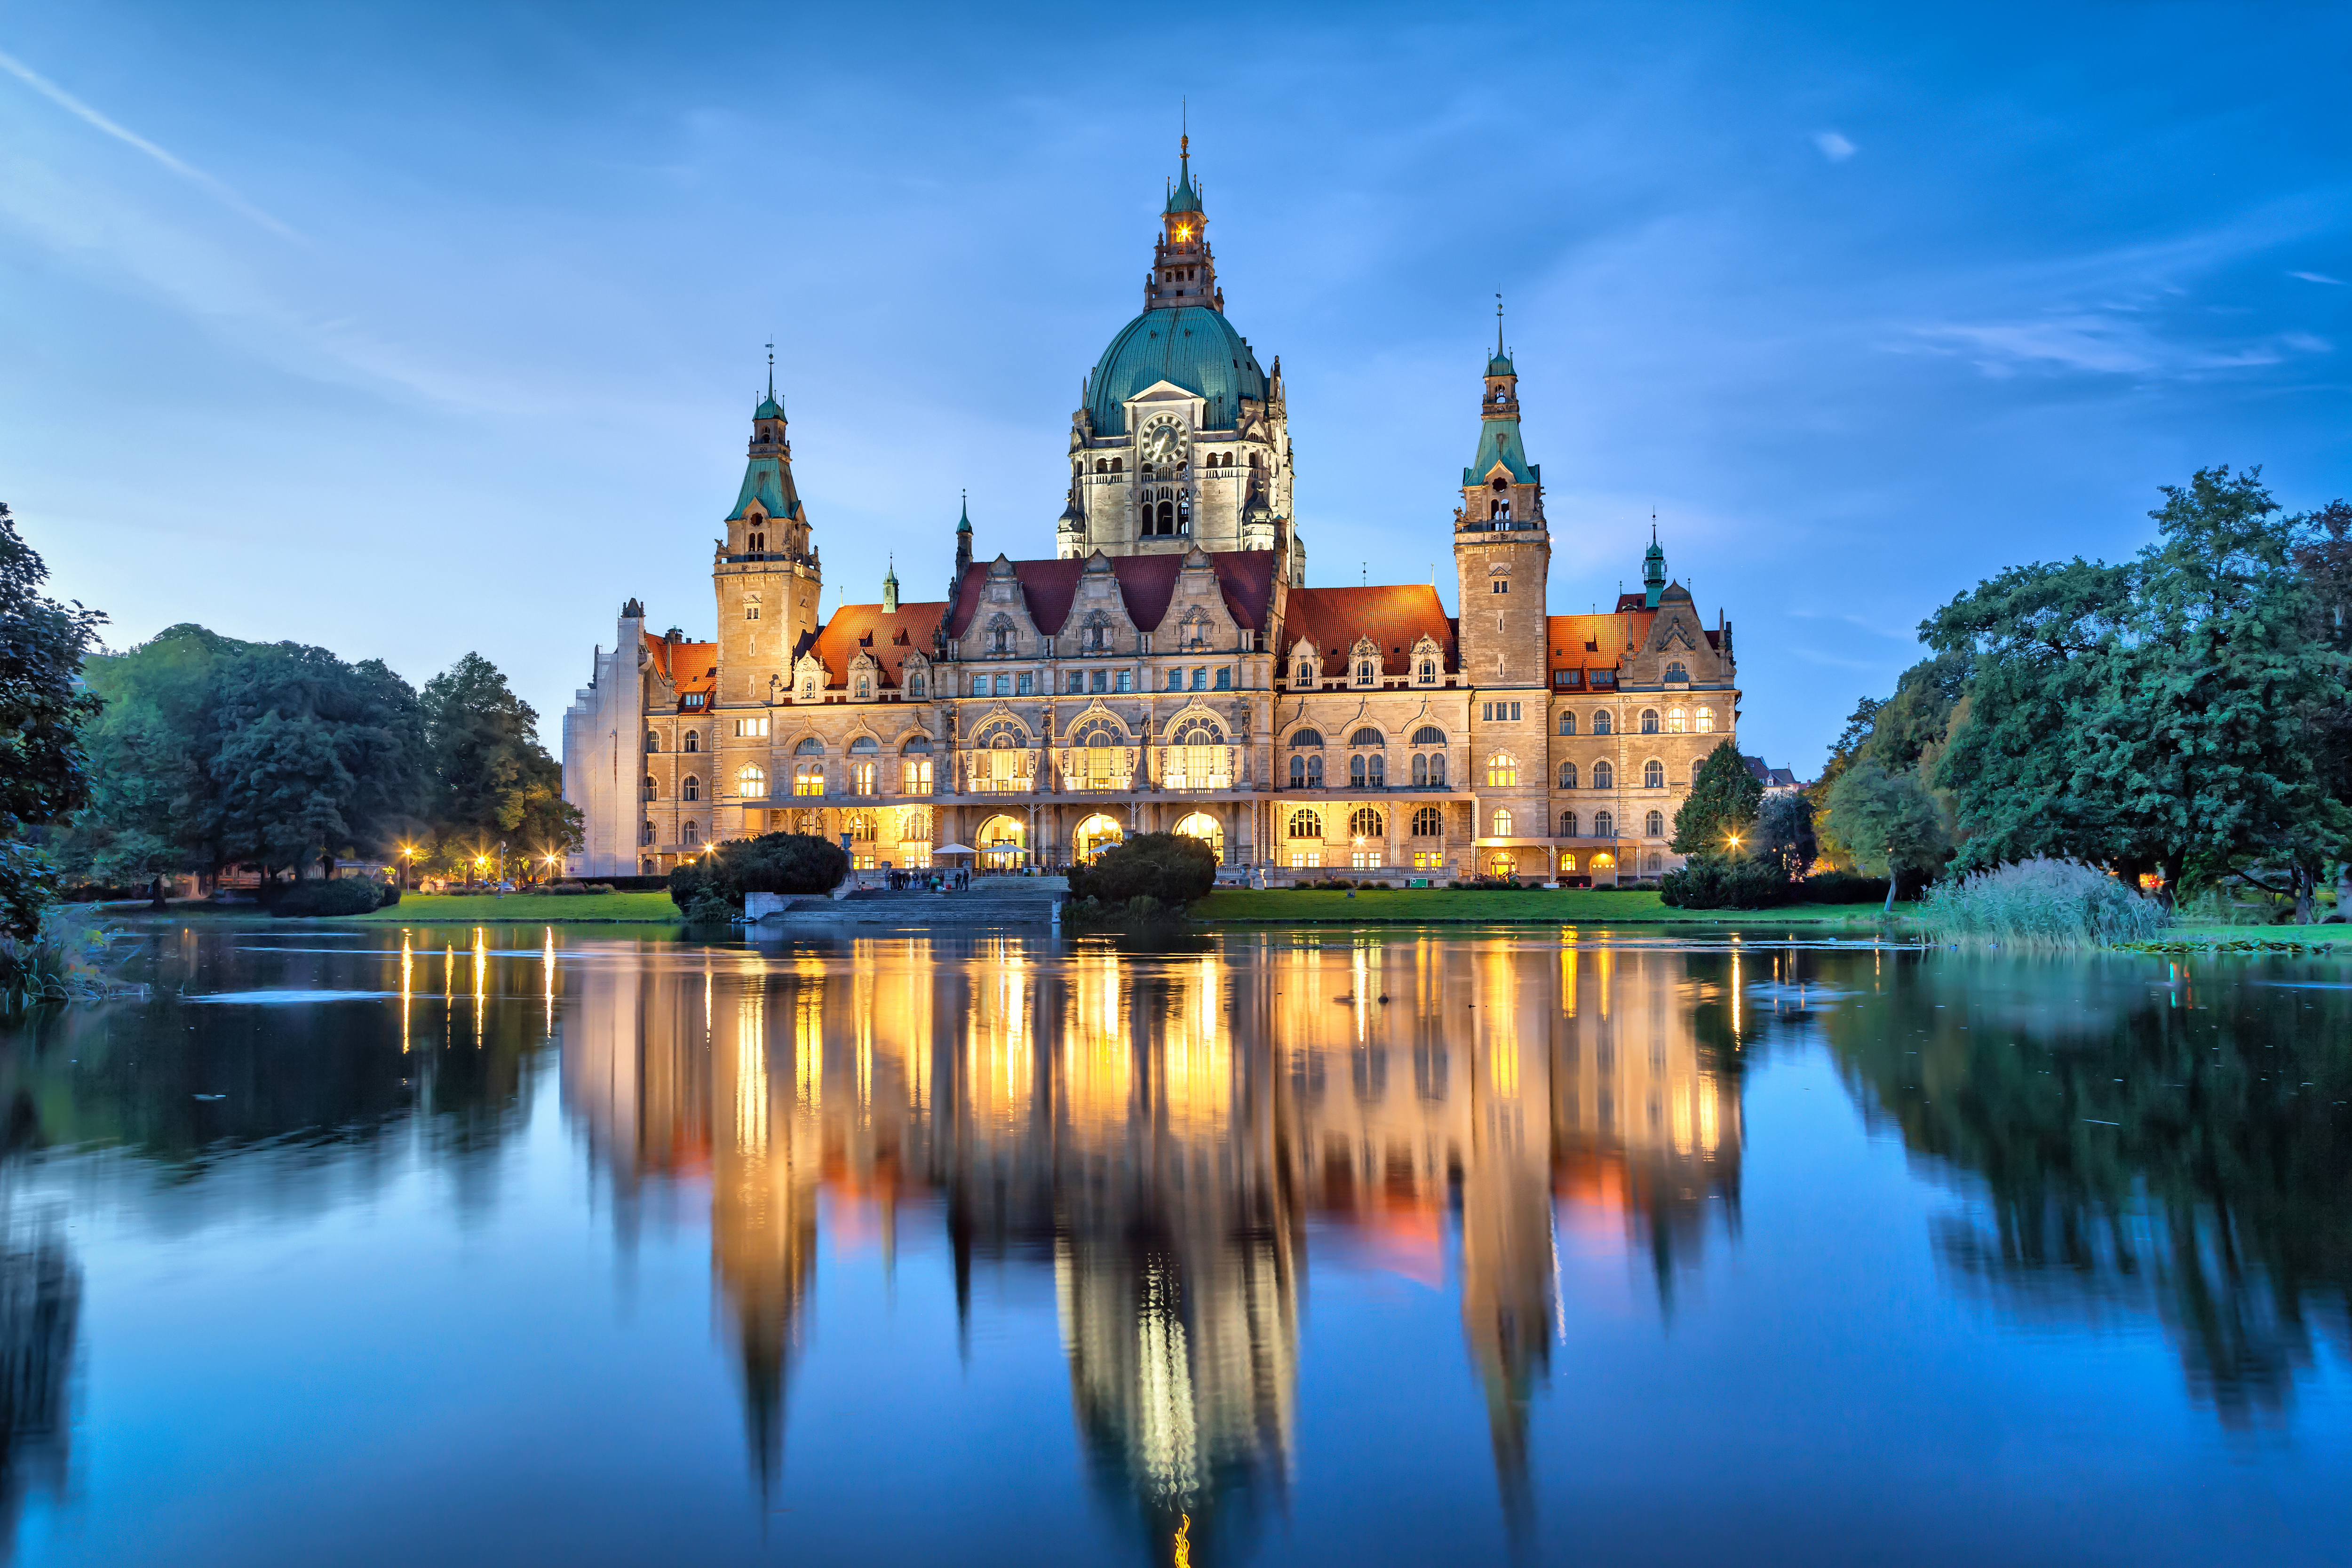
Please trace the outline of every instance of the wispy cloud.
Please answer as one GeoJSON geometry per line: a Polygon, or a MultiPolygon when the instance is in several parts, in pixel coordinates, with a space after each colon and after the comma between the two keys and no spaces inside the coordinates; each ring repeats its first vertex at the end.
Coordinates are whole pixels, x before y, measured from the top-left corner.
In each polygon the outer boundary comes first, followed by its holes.
{"type": "Polygon", "coordinates": [[[2303,270],[2291,271],[2289,276],[2310,282],[2327,285],[2343,286],[2344,280],[2314,271],[2303,270]]]}
{"type": "Polygon", "coordinates": [[[1832,163],[1841,163],[1853,156],[1858,150],[1856,144],[1843,135],[1834,131],[1823,131],[1815,134],[1811,139],[1818,150],[1832,163]]]}
{"type": "Polygon", "coordinates": [[[282,222],[257,207],[220,180],[103,114],[12,56],[0,51],[0,68],[14,76],[68,111],[107,134],[144,153],[181,177],[201,187],[227,207],[283,238],[299,243],[302,237],[282,222]]]}

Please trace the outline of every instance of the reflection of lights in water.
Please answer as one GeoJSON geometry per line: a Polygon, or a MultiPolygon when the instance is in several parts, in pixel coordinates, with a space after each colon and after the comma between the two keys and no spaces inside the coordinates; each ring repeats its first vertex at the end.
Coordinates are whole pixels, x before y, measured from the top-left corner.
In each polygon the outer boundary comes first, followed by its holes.
{"type": "Polygon", "coordinates": [[[1189,1534],[1189,1512],[1181,1517],[1180,1525],[1172,1542],[1172,1568],[1190,1568],[1189,1534]]]}
{"type": "Polygon", "coordinates": [[[477,1049],[483,1048],[484,1014],[486,1003],[487,955],[486,933],[483,928],[476,927],[472,958],[475,1039],[477,1049]]]}
{"type": "Polygon", "coordinates": [[[1136,1435],[1137,1458],[1146,1479],[1165,1497],[1193,1495],[1200,1484],[1195,1407],[1185,1331],[1178,1313],[1175,1287],[1164,1260],[1154,1259],[1145,1270],[1136,1331],[1139,1354],[1139,1405],[1136,1435]]]}
{"type": "Polygon", "coordinates": [[[409,1054],[411,1048],[410,1031],[411,999],[414,966],[413,935],[405,927],[403,931],[403,942],[401,970],[401,1036],[403,1055],[409,1054]]]}
{"type": "Polygon", "coordinates": [[[547,1037],[551,1038],[553,1034],[553,1009],[555,959],[555,949],[551,925],[545,928],[545,938],[542,952],[543,982],[544,1031],[547,1037]]]}
{"type": "Polygon", "coordinates": [[[815,1113],[821,1110],[823,1063],[823,994],[816,984],[803,984],[795,999],[793,1040],[796,1102],[804,1112],[815,1113]]]}
{"type": "Polygon", "coordinates": [[[1596,958],[1599,975],[1599,999],[1601,1017],[1605,1020],[1610,1016],[1612,1000],[1613,981],[1615,967],[1615,953],[1612,948],[1603,947],[1596,958]]]}
{"type": "Polygon", "coordinates": [[[1574,928],[1564,928],[1561,933],[1560,967],[1560,986],[1565,1016],[1573,1019],[1577,1015],[1577,1001],[1579,954],[1574,943],[1576,935],[1574,928]]]}
{"type": "Polygon", "coordinates": [[[738,1054],[736,1092],[736,1141],[739,1151],[748,1154],[765,1152],[770,1136],[763,1001],[757,986],[747,986],[738,1003],[738,1054]]]}

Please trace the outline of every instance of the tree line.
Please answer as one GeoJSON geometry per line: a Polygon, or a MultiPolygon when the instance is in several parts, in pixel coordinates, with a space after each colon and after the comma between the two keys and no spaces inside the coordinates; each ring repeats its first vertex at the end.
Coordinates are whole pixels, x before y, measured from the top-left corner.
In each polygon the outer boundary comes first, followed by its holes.
{"type": "Polygon", "coordinates": [[[1929,656],[1904,673],[1891,696],[1861,700],[1811,791],[1822,853],[1891,878],[1916,880],[2043,856],[2076,858],[2131,879],[2156,879],[2173,900],[2234,878],[2295,897],[2299,921],[2313,918],[2315,889],[2332,866],[2341,875],[2352,826],[2352,512],[2342,500],[2310,513],[2286,514],[2252,470],[2222,467],[2199,470],[2186,486],[2162,486],[2156,540],[2122,563],[2075,559],[2016,566],[1956,596],[1920,626],[1929,656]]]}

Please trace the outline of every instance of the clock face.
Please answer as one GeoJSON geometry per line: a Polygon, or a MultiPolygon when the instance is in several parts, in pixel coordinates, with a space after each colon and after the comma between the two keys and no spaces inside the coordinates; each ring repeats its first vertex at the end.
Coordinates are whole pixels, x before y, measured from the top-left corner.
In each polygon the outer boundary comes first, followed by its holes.
{"type": "Polygon", "coordinates": [[[1154,467],[1167,466],[1176,461],[1183,442],[1182,430],[1174,423],[1161,423],[1150,426],[1144,434],[1141,457],[1144,462],[1154,467]]]}

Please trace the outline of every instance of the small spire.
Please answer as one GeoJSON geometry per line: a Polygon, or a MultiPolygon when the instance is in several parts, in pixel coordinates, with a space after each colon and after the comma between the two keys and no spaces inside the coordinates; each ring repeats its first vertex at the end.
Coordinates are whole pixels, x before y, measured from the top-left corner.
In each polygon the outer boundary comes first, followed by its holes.
{"type": "Polygon", "coordinates": [[[958,532],[966,533],[972,531],[968,509],[968,489],[961,491],[962,499],[962,510],[958,529],[958,532]]]}
{"type": "Polygon", "coordinates": [[[772,402],[775,397],[775,388],[773,376],[774,358],[772,337],[765,344],[768,353],[768,397],[772,402]]]}
{"type": "Polygon", "coordinates": [[[1496,358],[1505,357],[1503,328],[1503,316],[1504,312],[1502,296],[1498,290],[1496,295],[1497,324],[1496,358]]]}

